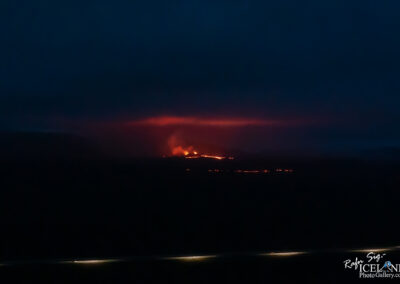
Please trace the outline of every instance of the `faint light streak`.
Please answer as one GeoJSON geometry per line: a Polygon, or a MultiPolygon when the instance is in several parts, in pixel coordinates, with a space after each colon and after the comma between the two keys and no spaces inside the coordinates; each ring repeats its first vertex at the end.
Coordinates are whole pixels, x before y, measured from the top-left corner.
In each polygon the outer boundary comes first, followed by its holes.
{"type": "Polygon", "coordinates": [[[251,174],[256,174],[264,172],[265,171],[259,170],[235,170],[236,173],[240,173],[251,174]]]}
{"type": "Polygon", "coordinates": [[[388,247],[384,248],[370,248],[360,249],[356,249],[351,250],[349,251],[353,252],[367,253],[372,252],[377,253],[391,251],[396,249],[396,247],[388,247]]]}
{"type": "Polygon", "coordinates": [[[66,263],[80,264],[89,265],[103,264],[115,262],[121,261],[118,259],[86,259],[84,260],[78,260],[66,261],[66,263]]]}
{"type": "Polygon", "coordinates": [[[257,169],[253,170],[243,169],[239,169],[234,171],[235,173],[244,174],[265,174],[270,173],[270,170],[266,169],[257,169]]]}
{"type": "Polygon", "coordinates": [[[279,257],[288,257],[302,255],[306,254],[308,252],[302,251],[294,251],[292,252],[276,252],[262,253],[258,255],[262,256],[279,257]]]}
{"type": "Polygon", "coordinates": [[[197,262],[209,260],[218,257],[218,255],[195,255],[193,256],[183,256],[167,257],[164,259],[170,260],[174,260],[186,262],[197,262]]]}
{"type": "Polygon", "coordinates": [[[203,157],[201,158],[209,158],[213,159],[222,160],[226,158],[227,157],[214,155],[203,154],[199,156],[203,157]]]}

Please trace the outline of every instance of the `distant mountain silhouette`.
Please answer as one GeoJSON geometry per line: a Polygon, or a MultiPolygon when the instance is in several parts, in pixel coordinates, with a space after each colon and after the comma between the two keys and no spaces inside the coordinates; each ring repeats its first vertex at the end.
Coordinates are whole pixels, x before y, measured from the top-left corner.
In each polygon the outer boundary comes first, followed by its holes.
{"type": "Polygon", "coordinates": [[[362,152],[362,155],[367,158],[375,159],[380,160],[387,160],[400,161],[400,147],[381,147],[383,148],[379,148],[367,150],[362,152]]]}
{"type": "Polygon", "coordinates": [[[0,159],[44,159],[53,158],[68,159],[91,158],[99,155],[96,145],[91,141],[85,138],[71,134],[66,133],[44,132],[0,132],[0,159]]]}

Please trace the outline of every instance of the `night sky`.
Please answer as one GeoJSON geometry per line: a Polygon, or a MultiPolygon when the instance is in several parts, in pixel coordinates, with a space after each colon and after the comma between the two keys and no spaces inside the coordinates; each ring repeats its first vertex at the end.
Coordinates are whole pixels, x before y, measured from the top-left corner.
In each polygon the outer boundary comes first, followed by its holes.
{"type": "MultiPolygon", "coordinates": [[[[250,119],[279,122],[272,126],[264,125],[250,126],[259,129],[249,132],[247,143],[237,143],[248,148],[261,143],[257,150],[280,145],[289,145],[288,140],[308,148],[317,147],[326,151],[391,146],[400,146],[400,80],[400,36],[400,3],[396,1],[233,1],[115,1],[6,1],[0,3],[1,42],[0,53],[0,128],[7,130],[36,131],[65,131],[83,134],[122,128],[124,133],[129,132],[129,126],[140,120],[162,116],[204,119],[250,119]],[[266,138],[275,136],[273,143],[266,138]]],[[[140,136],[140,130],[135,129],[136,136],[140,136]]],[[[236,129],[235,139],[241,136],[236,129]]]]}

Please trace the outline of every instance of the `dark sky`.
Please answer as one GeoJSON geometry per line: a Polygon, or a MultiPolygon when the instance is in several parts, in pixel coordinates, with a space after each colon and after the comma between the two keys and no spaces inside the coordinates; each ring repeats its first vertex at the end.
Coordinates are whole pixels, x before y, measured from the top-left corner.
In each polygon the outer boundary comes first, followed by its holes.
{"type": "Polygon", "coordinates": [[[0,127],[8,129],[43,130],[47,129],[62,130],[68,124],[135,120],[144,117],[163,115],[186,116],[225,116],[307,120],[313,123],[301,127],[312,141],[318,140],[330,145],[361,145],[384,146],[400,145],[400,79],[400,35],[400,2],[359,0],[349,1],[236,1],[232,0],[194,1],[103,1],[17,1],[5,0],[0,3],[0,29],[1,35],[0,58],[0,127]]]}

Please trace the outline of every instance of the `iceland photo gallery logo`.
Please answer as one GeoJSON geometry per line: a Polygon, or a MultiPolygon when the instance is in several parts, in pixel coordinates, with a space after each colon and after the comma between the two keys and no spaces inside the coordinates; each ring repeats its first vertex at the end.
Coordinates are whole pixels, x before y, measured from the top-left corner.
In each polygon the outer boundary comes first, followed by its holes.
{"type": "Polygon", "coordinates": [[[356,257],[353,261],[352,259],[348,259],[343,262],[345,269],[353,269],[359,272],[359,278],[389,278],[391,279],[396,278],[400,278],[400,264],[395,264],[388,260],[384,260],[386,254],[384,253],[368,252],[363,260],[356,257]]]}

